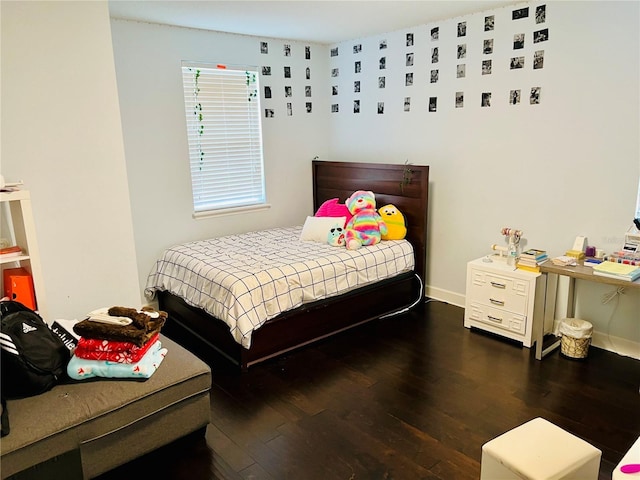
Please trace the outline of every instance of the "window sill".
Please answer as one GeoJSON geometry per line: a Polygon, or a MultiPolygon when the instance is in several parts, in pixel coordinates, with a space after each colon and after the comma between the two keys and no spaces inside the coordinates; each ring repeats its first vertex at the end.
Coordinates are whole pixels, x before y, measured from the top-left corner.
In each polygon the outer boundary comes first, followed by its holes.
{"type": "Polygon", "coordinates": [[[270,204],[258,204],[260,205],[255,205],[240,207],[229,208],[213,210],[209,210],[200,212],[194,212],[191,216],[195,219],[199,219],[232,215],[244,213],[255,212],[272,208],[270,204]]]}

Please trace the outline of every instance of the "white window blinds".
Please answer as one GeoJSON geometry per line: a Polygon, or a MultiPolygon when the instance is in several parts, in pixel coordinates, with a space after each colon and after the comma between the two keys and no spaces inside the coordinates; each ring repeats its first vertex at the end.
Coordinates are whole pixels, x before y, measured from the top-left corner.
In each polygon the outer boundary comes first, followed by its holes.
{"type": "Polygon", "coordinates": [[[194,213],[263,204],[266,200],[265,195],[258,74],[255,67],[245,69],[231,68],[182,62],[182,71],[194,209],[194,213]]]}

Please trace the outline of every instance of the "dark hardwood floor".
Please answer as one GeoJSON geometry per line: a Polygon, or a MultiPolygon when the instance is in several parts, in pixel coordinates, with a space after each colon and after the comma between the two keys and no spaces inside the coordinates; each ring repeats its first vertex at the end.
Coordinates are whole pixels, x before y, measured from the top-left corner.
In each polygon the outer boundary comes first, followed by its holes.
{"type": "Polygon", "coordinates": [[[592,347],[586,360],[570,360],[556,351],[542,361],[535,360],[533,349],[462,327],[464,309],[433,300],[404,315],[379,320],[251,368],[247,373],[240,374],[225,363],[193,345],[187,345],[212,365],[214,383],[211,396],[211,422],[205,435],[192,435],[101,476],[102,480],[133,478],[134,474],[165,479],[352,480],[375,479],[479,479],[482,444],[535,417],[543,417],[602,450],[600,479],[610,479],[613,469],[640,433],[640,361],[592,347]]]}

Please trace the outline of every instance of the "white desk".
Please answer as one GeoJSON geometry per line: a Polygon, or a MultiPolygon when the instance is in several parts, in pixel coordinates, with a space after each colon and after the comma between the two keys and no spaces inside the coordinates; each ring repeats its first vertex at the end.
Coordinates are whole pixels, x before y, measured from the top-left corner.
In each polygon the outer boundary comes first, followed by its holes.
{"type": "Polygon", "coordinates": [[[630,282],[613,278],[596,275],[594,275],[592,267],[585,267],[580,263],[575,266],[558,266],[553,264],[550,259],[541,265],[541,272],[547,276],[544,309],[543,322],[538,322],[536,336],[536,359],[540,360],[557,348],[560,344],[560,337],[556,337],[552,334],[550,339],[545,339],[544,326],[555,319],[555,307],[557,292],[558,275],[569,277],[569,286],[567,307],[567,311],[564,318],[569,318],[573,317],[575,308],[575,280],[580,279],[615,286],[633,289],[640,289],[640,281],[630,282]]]}

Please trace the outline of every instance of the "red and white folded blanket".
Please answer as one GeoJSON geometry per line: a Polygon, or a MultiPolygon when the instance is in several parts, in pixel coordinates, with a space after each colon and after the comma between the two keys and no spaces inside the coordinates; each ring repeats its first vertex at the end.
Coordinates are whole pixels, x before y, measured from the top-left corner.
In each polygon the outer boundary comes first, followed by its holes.
{"type": "Polygon", "coordinates": [[[74,351],[76,357],[88,360],[97,360],[131,364],[139,362],[152,345],[159,340],[159,333],[155,333],[145,344],[139,346],[131,342],[80,337],[78,344],[74,351]]]}

